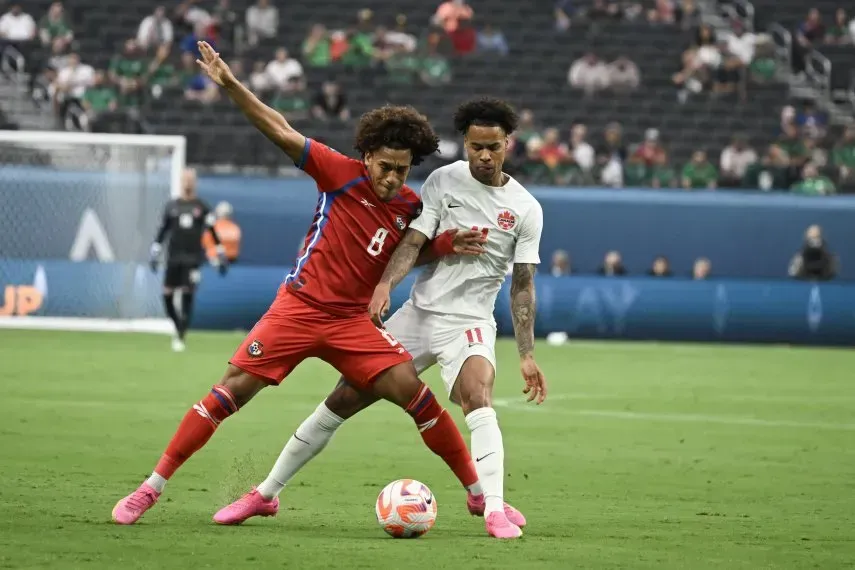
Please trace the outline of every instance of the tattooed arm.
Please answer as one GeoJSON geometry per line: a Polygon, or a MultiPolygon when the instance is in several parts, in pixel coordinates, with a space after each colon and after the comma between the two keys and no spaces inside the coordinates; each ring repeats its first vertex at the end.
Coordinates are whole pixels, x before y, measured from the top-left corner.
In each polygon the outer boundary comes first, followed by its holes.
{"type": "Polygon", "coordinates": [[[391,290],[403,279],[416,264],[421,249],[428,240],[428,236],[417,230],[410,228],[401,242],[393,253],[379,282],[375,289],[368,307],[368,313],[372,320],[378,327],[382,326],[382,319],[389,311],[391,290]]]}
{"type": "Polygon", "coordinates": [[[513,327],[520,357],[524,359],[533,357],[534,341],[534,325],[536,304],[534,282],[535,265],[528,263],[515,263],[513,267],[510,296],[513,327]]]}

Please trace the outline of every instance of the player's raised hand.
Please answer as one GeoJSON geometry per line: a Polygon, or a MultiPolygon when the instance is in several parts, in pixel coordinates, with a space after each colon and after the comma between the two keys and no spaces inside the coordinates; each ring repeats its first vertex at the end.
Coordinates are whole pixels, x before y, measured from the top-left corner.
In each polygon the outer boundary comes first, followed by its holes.
{"type": "Polygon", "coordinates": [[[545,377],[532,356],[526,356],[521,363],[521,373],[525,382],[524,394],[528,394],[527,402],[535,401],[539,405],[546,399],[547,393],[547,383],[545,377]]]}
{"type": "Polygon", "coordinates": [[[369,316],[376,326],[383,327],[383,319],[388,312],[390,305],[390,294],[391,290],[388,284],[381,283],[376,286],[368,308],[369,316]]]}
{"type": "Polygon", "coordinates": [[[202,58],[195,61],[215,83],[222,87],[229,79],[233,79],[232,74],[227,64],[223,62],[219,55],[207,41],[199,41],[197,44],[202,58]]]}
{"type": "Polygon", "coordinates": [[[455,232],[453,238],[453,242],[454,253],[458,255],[479,255],[485,252],[482,244],[486,243],[486,238],[481,231],[473,230],[449,230],[455,232]]]}

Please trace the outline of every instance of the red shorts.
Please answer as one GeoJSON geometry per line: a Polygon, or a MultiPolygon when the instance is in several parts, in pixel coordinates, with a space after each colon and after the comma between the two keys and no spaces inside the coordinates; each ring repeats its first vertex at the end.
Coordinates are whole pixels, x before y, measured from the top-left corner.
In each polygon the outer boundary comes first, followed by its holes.
{"type": "Polygon", "coordinates": [[[413,360],[408,351],[386,331],[376,327],[366,313],[358,316],[345,317],[335,316],[309,306],[294,295],[283,289],[237,350],[229,362],[240,369],[278,385],[305,358],[316,357],[329,363],[358,388],[365,388],[382,372],[398,364],[413,360]]]}

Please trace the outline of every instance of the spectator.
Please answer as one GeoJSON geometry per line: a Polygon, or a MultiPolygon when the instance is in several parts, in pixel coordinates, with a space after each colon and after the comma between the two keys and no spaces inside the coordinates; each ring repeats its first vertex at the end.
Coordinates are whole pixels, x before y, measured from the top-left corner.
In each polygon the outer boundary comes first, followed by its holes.
{"type": "Polygon", "coordinates": [[[701,22],[701,14],[698,9],[694,0],[682,0],[677,10],[676,15],[678,21],[684,30],[689,30],[698,26],[701,22]]]}
{"type": "Polygon", "coordinates": [[[659,189],[673,188],[677,186],[678,177],[676,172],[669,162],[667,153],[663,152],[657,154],[654,158],[653,164],[649,171],[648,177],[650,185],[654,188],[659,189]]]}
{"type": "Polygon", "coordinates": [[[732,27],[732,33],[728,35],[726,39],[728,52],[739,59],[742,65],[746,67],[750,65],[754,58],[757,39],[755,35],[750,33],[746,33],[743,24],[739,22],[735,22],[732,27]]]}
{"type": "Polygon", "coordinates": [[[557,250],[553,253],[550,274],[555,277],[568,276],[571,274],[571,264],[569,254],[564,250],[557,250]]]}
{"type": "Polygon", "coordinates": [[[421,69],[420,76],[422,81],[429,86],[436,86],[448,83],[451,79],[451,68],[447,59],[439,53],[438,48],[441,38],[439,34],[433,33],[428,36],[427,47],[427,51],[421,62],[421,69]]]}
{"type": "Polygon", "coordinates": [[[376,62],[379,54],[376,54],[374,48],[375,39],[374,34],[371,30],[373,13],[369,10],[366,9],[359,11],[357,29],[348,37],[348,49],[343,58],[345,65],[355,68],[361,68],[370,66],[376,62]]]}
{"type": "Polygon", "coordinates": [[[838,8],[835,13],[834,24],[828,30],[823,41],[828,44],[845,45],[851,45],[853,41],[853,37],[850,33],[849,26],[849,18],[844,8],[838,8]]]}
{"type": "Polygon", "coordinates": [[[623,276],[627,274],[626,270],[622,262],[621,254],[617,251],[609,251],[606,255],[603,263],[598,270],[598,274],[605,276],[623,276]]]}
{"type": "Polygon", "coordinates": [[[209,24],[200,23],[195,27],[193,32],[181,39],[180,48],[182,52],[189,52],[197,59],[202,58],[198,48],[198,42],[203,40],[206,41],[215,49],[217,48],[217,42],[213,33],[213,29],[209,24]]]}
{"type": "Polygon", "coordinates": [[[470,21],[464,19],[453,32],[448,33],[448,37],[453,47],[456,54],[461,55],[465,55],[474,52],[477,46],[477,34],[470,21]]]}
{"type": "MultiPolygon", "coordinates": [[[[672,76],[672,83],[681,90],[678,93],[678,99],[681,103],[685,103],[690,93],[700,93],[709,82],[710,76],[710,68],[705,62],[703,55],[703,50],[709,49],[705,47],[699,48],[692,47],[683,52],[681,59],[681,70],[672,76]]],[[[721,57],[716,49],[712,47],[712,53],[717,57],[721,57]]]]}
{"type": "Polygon", "coordinates": [[[809,159],[809,154],[807,146],[800,135],[799,129],[794,123],[789,123],[783,125],[783,133],[778,139],[776,143],[789,157],[791,167],[799,171],[809,159]]]}
{"type": "Polygon", "coordinates": [[[118,97],[116,91],[105,82],[105,73],[99,70],[95,72],[92,83],[89,87],[85,89],[81,102],[81,106],[85,112],[81,127],[86,130],[98,120],[99,115],[116,111],[118,107],[118,97]]]}
{"type": "Polygon", "coordinates": [[[705,47],[715,47],[717,44],[715,32],[712,27],[706,24],[703,24],[697,28],[694,35],[694,47],[700,48],[705,47]]]}
{"type": "Polygon", "coordinates": [[[396,29],[386,33],[386,42],[395,49],[396,53],[413,53],[417,47],[417,41],[414,35],[407,32],[407,16],[399,13],[396,17],[396,29]]]}
{"type": "Polygon", "coordinates": [[[479,52],[486,53],[494,52],[502,56],[506,56],[509,52],[509,48],[505,38],[501,31],[494,29],[491,24],[486,24],[482,30],[477,36],[477,47],[479,52]]]}
{"type": "Polygon", "coordinates": [[[815,139],[821,139],[825,137],[828,123],[828,118],[826,114],[816,108],[815,103],[811,100],[805,100],[802,111],[795,116],[794,122],[799,128],[803,137],[815,139]]]}
{"type": "Polygon", "coordinates": [[[572,17],[575,11],[573,4],[573,0],[558,0],[554,9],[555,27],[557,31],[565,31],[569,30],[572,24],[572,17]]]}
{"type": "Polygon", "coordinates": [[[322,120],[337,119],[342,121],[346,121],[350,119],[350,112],[347,106],[347,100],[346,96],[342,91],[340,85],[334,81],[325,81],[316,95],[312,109],[312,113],[315,118],[322,120]]]}
{"type": "Polygon", "coordinates": [[[456,31],[459,26],[461,21],[467,21],[471,20],[474,14],[472,8],[467,4],[465,0],[449,0],[442,3],[438,8],[432,20],[434,24],[444,29],[448,33],[452,33],[456,31]]]}
{"type": "Polygon", "coordinates": [[[855,180],[855,126],[851,125],[845,128],[844,134],[835,147],[832,156],[832,164],[837,171],[838,179],[841,185],[851,185],[855,180]]]}
{"type": "Polygon", "coordinates": [[[185,100],[191,101],[195,101],[206,104],[212,103],[219,98],[219,90],[216,84],[205,74],[198,67],[192,54],[188,52],[184,52],[181,57],[182,64],[181,85],[184,95],[185,100]]]}
{"type": "Polygon", "coordinates": [[[664,256],[657,256],[653,262],[651,268],[648,272],[648,275],[652,277],[669,277],[673,276],[670,266],[669,260],[664,256]]]}
{"type": "Polygon", "coordinates": [[[55,107],[60,116],[64,116],[69,104],[79,101],[83,96],[86,89],[94,82],[95,72],[92,66],[82,63],[77,53],[72,53],[68,57],[66,66],[58,72],[53,89],[55,107]]]}
{"type": "Polygon", "coordinates": [[[743,134],[738,134],[733,137],[731,144],[726,147],[722,152],[720,158],[720,166],[721,184],[726,187],[737,188],[741,186],[748,167],[757,162],[758,158],[757,153],[747,143],[747,138],[743,134]]]}
{"type": "Polygon", "coordinates": [[[208,28],[212,26],[213,22],[213,17],[208,11],[198,5],[196,0],[183,0],[183,2],[176,7],[174,13],[174,22],[179,25],[181,29],[189,34],[199,33],[199,35],[205,37],[209,36],[209,32],[208,28]]]}
{"type": "Polygon", "coordinates": [[[238,15],[230,6],[230,0],[219,0],[218,4],[214,11],[212,23],[219,37],[224,39],[233,45],[235,43],[238,24],[238,15]]]}
{"type": "Polygon", "coordinates": [[[272,39],[277,36],[279,24],[279,16],[278,9],[270,4],[270,0],[257,0],[256,4],[248,8],[246,14],[247,37],[250,44],[255,46],[261,39],[272,39]]]}
{"type": "Polygon", "coordinates": [[[152,14],[143,19],[139,27],[137,35],[137,43],[143,50],[156,49],[163,45],[168,45],[172,43],[174,33],[172,23],[166,16],[165,8],[162,6],[157,6],[152,14]]]}
{"type": "Polygon", "coordinates": [[[308,118],[310,113],[310,105],[305,93],[305,85],[300,78],[292,78],[288,84],[277,92],[272,102],[273,108],[289,117],[290,120],[303,120],[308,118]]]}
{"type": "Polygon", "coordinates": [[[698,189],[702,188],[715,189],[717,185],[718,173],[717,169],[708,161],[706,151],[698,150],[693,153],[691,161],[684,166],[681,177],[682,181],[682,185],[684,189],[698,189]]]}
{"type": "Polygon", "coordinates": [[[302,81],[304,76],[304,71],[302,66],[296,59],[290,58],[286,48],[278,48],[275,53],[275,58],[266,65],[266,73],[275,87],[281,90],[287,91],[292,89],[302,81]]]}
{"type": "Polygon", "coordinates": [[[743,187],[763,190],[784,189],[790,187],[790,159],[788,154],[776,144],[769,146],[766,153],[759,162],[751,165],[747,168],[743,181],[743,187]]]}
{"type": "Polygon", "coordinates": [[[326,28],[321,24],[314,24],[302,45],[302,50],[303,62],[310,67],[326,67],[330,65],[332,61],[330,36],[326,28]]]}
{"type": "MultiPolygon", "coordinates": [[[[735,54],[730,51],[729,45],[727,39],[720,39],[718,47],[718,64],[710,64],[710,68],[715,69],[715,77],[713,87],[713,92],[717,94],[730,94],[735,92],[741,86],[745,71],[745,66],[742,60],[735,54]]],[[[740,91],[741,95],[744,95],[744,91],[740,91]]]]}
{"type": "Polygon", "coordinates": [[[656,23],[673,24],[676,20],[676,7],[673,0],[655,0],[655,7],[647,12],[647,20],[652,23],[656,23]]]}
{"type": "MultiPolygon", "coordinates": [[[[155,55],[150,63],[144,79],[145,84],[150,87],[152,95],[157,99],[161,96],[165,87],[170,87],[177,84],[177,75],[174,66],[168,62],[168,58],[170,49],[168,44],[164,44],[159,47],[155,55]]],[[[236,77],[240,69],[232,64],[231,68],[236,77]]]]}
{"type": "Polygon", "coordinates": [[[135,106],[141,103],[140,98],[144,83],[143,79],[148,67],[143,55],[135,39],[129,39],[125,41],[123,52],[114,56],[111,60],[109,68],[109,79],[119,87],[120,100],[123,106],[135,106]]]}
{"type": "Polygon", "coordinates": [[[266,64],[262,61],[256,61],[253,67],[253,70],[249,77],[249,83],[252,90],[263,96],[272,90],[274,86],[271,78],[266,72],[266,64]]]}
{"type": "Polygon", "coordinates": [[[582,174],[584,179],[588,179],[595,164],[595,152],[592,146],[586,141],[587,135],[587,126],[581,123],[577,123],[571,129],[571,134],[568,147],[573,161],[582,174]]]}
{"type": "Polygon", "coordinates": [[[822,21],[821,14],[817,8],[811,8],[805,21],[797,28],[796,36],[799,43],[804,47],[810,47],[824,39],[826,35],[826,27],[822,21]]]}
{"type": "Polygon", "coordinates": [[[561,143],[559,129],[549,128],[544,131],[542,140],[538,138],[531,139],[528,145],[529,156],[539,167],[535,169],[536,175],[542,177],[549,182],[555,183],[567,177],[576,167],[569,149],[566,144],[561,143]]]}
{"type": "Polygon", "coordinates": [[[828,195],[836,193],[836,188],[833,182],[826,176],[821,174],[815,164],[811,162],[807,162],[804,166],[802,172],[802,180],[796,183],[791,187],[791,191],[796,194],[815,196],[819,196],[828,195]]]}
{"type": "MultiPolygon", "coordinates": [[[[225,201],[220,201],[215,208],[215,215],[217,219],[214,225],[214,229],[225,251],[225,255],[230,264],[237,263],[239,256],[242,237],[242,232],[240,227],[233,219],[233,209],[230,203],[225,201]]],[[[209,260],[215,260],[218,255],[217,247],[211,235],[211,231],[203,233],[203,246],[209,260]]]]}
{"type": "Polygon", "coordinates": [[[50,7],[47,13],[39,22],[39,34],[43,45],[48,46],[59,44],[62,50],[69,45],[74,37],[71,27],[67,23],[64,12],[63,4],[60,2],[53,2],[50,7]]]}
{"type": "Polygon", "coordinates": [[[692,275],[692,280],[706,280],[710,278],[711,274],[711,263],[709,259],[702,257],[696,260],[693,266],[692,275]]]}
{"type": "Polygon", "coordinates": [[[620,56],[614,61],[608,65],[606,70],[608,87],[617,93],[626,94],[637,89],[640,83],[640,73],[638,68],[634,62],[624,56],[620,56]]]}
{"type": "Polygon", "coordinates": [[[514,154],[520,155],[525,153],[525,148],[529,141],[536,137],[539,137],[539,131],[536,126],[533,111],[527,108],[520,110],[518,127],[511,137],[515,143],[514,148],[514,154]]]}
{"type": "Polygon", "coordinates": [[[8,12],[5,13],[0,19],[0,52],[5,45],[11,45],[24,54],[29,51],[29,47],[32,43],[36,36],[36,24],[31,15],[23,11],[21,5],[17,4],[13,4],[8,12]]]}
{"type": "Polygon", "coordinates": [[[791,260],[788,271],[789,276],[798,279],[818,281],[832,280],[837,275],[838,269],[837,257],[830,249],[822,234],[821,226],[813,225],[806,230],[802,248],[791,260]]]}
{"type": "Polygon", "coordinates": [[[330,34],[330,53],[332,61],[337,62],[342,61],[350,49],[348,37],[346,33],[340,29],[330,34]]]}
{"type": "Polygon", "coordinates": [[[664,149],[660,143],[660,134],[658,129],[650,128],[645,131],[644,141],[634,151],[633,156],[637,157],[648,167],[657,162],[658,155],[665,153],[664,149]]]}
{"type": "Polygon", "coordinates": [[[596,148],[596,156],[597,166],[600,170],[600,178],[603,185],[619,188],[624,185],[623,167],[628,155],[626,146],[622,138],[622,128],[620,123],[613,122],[607,125],[604,131],[603,142],[596,148]]]}
{"type": "Polygon", "coordinates": [[[568,75],[568,81],[571,87],[582,90],[589,95],[606,88],[608,85],[608,71],[606,67],[598,58],[594,53],[588,53],[581,58],[575,61],[571,66],[568,75]]]}

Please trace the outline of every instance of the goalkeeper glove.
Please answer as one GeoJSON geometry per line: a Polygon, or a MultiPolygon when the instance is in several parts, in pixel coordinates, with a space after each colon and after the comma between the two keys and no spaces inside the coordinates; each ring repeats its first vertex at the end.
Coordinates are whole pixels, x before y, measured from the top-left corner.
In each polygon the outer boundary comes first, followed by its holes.
{"type": "Polygon", "coordinates": [[[211,262],[218,270],[221,276],[225,276],[228,271],[228,260],[225,254],[224,246],[218,245],[216,249],[217,256],[211,262]]]}
{"type": "Polygon", "coordinates": [[[152,272],[156,273],[158,269],[159,261],[160,256],[162,252],[162,247],[160,243],[156,242],[151,244],[150,253],[150,259],[149,264],[152,272]]]}

